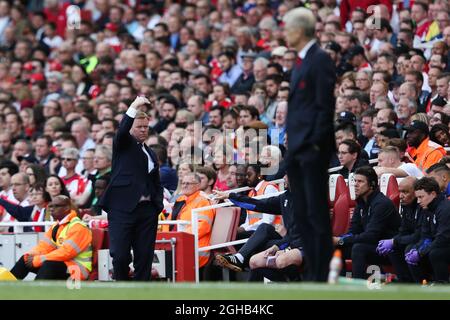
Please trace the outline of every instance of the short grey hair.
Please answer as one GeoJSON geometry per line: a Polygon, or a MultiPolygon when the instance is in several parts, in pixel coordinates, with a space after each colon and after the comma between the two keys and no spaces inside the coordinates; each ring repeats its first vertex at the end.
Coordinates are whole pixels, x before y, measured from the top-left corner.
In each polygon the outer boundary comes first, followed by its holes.
{"type": "Polygon", "coordinates": [[[313,14],[311,10],[302,7],[300,8],[296,8],[291,10],[287,12],[283,18],[283,23],[284,21],[286,27],[298,29],[303,29],[304,33],[307,38],[311,39],[315,37],[315,29],[316,19],[313,14]]]}
{"type": "Polygon", "coordinates": [[[408,98],[408,106],[410,110],[417,111],[417,102],[415,100],[408,98]]]}
{"type": "Polygon", "coordinates": [[[254,62],[254,65],[260,64],[262,67],[266,68],[270,62],[269,60],[263,57],[261,57],[257,58],[254,62]]]}
{"type": "Polygon", "coordinates": [[[95,149],[95,153],[99,152],[100,153],[104,155],[107,159],[107,160],[111,162],[112,160],[112,149],[110,146],[106,145],[97,145],[95,149]]]}

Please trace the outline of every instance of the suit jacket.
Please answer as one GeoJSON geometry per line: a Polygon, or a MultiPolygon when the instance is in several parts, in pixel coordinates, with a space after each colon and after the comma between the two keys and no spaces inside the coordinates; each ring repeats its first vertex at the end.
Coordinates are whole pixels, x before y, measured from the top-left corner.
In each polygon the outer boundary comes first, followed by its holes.
{"type": "Polygon", "coordinates": [[[334,132],[334,111],[335,107],[334,90],[336,79],[334,63],[325,51],[321,49],[317,43],[314,43],[308,51],[300,66],[296,65],[292,71],[290,83],[290,92],[288,102],[287,130],[288,134],[288,157],[308,154],[317,148],[324,150],[328,153],[335,149],[334,132]]]}
{"type": "Polygon", "coordinates": [[[143,151],[142,146],[129,132],[132,126],[134,120],[126,114],[120,124],[113,142],[113,153],[111,177],[110,182],[98,204],[108,213],[112,210],[117,210],[125,212],[132,212],[137,205],[141,197],[149,195],[152,203],[158,213],[162,211],[163,207],[163,189],[161,185],[157,157],[149,147],[145,146],[154,164],[154,169],[148,174],[148,161],[147,157],[143,151]]]}

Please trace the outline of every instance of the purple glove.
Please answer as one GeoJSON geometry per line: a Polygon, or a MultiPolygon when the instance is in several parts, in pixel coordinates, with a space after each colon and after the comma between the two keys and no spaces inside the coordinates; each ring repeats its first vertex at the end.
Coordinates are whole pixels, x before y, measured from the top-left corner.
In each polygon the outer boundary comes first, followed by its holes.
{"type": "Polygon", "coordinates": [[[406,264],[414,265],[418,265],[420,258],[418,251],[415,249],[413,249],[411,250],[405,254],[405,261],[408,263],[406,264]]]}
{"type": "Polygon", "coordinates": [[[386,255],[392,252],[393,250],[393,241],[392,239],[389,239],[385,240],[380,240],[379,242],[376,250],[379,255],[386,255]]]}

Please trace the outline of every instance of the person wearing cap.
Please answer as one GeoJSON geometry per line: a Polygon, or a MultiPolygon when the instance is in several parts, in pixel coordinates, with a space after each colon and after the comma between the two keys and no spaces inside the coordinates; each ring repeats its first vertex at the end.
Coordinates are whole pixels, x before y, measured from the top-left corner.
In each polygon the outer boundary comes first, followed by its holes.
{"type": "Polygon", "coordinates": [[[305,270],[305,280],[323,282],[327,280],[330,262],[333,250],[331,225],[327,198],[328,182],[328,165],[335,147],[333,120],[335,106],[334,91],[336,80],[336,69],[334,63],[326,52],[320,48],[315,39],[315,26],[316,20],[311,10],[303,8],[295,8],[283,15],[284,33],[288,46],[298,51],[297,59],[291,74],[288,107],[287,131],[288,137],[287,171],[294,200],[295,219],[300,228],[300,232],[304,237],[304,251],[308,263],[305,270]]]}
{"type": "Polygon", "coordinates": [[[340,124],[344,122],[349,122],[354,124],[355,126],[357,120],[355,114],[351,113],[353,112],[345,111],[343,111],[339,113],[338,116],[336,120],[337,124],[340,124]]]}
{"type": "Polygon", "coordinates": [[[340,58],[341,48],[339,44],[334,41],[331,41],[325,44],[324,50],[329,54],[331,58],[334,62],[337,67],[340,63],[341,57],[340,58]]]}
{"type": "Polygon", "coordinates": [[[408,151],[409,156],[413,159],[418,168],[424,172],[432,165],[440,161],[442,157],[446,155],[445,149],[437,143],[433,142],[429,139],[429,130],[428,125],[424,122],[417,120],[413,120],[410,125],[404,128],[407,132],[406,138],[409,146],[408,151]]]}
{"type": "Polygon", "coordinates": [[[105,38],[103,42],[108,44],[110,47],[114,49],[117,54],[121,51],[121,44],[119,39],[117,35],[119,30],[119,26],[116,24],[110,22],[105,25],[105,38]]]}
{"type": "Polygon", "coordinates": [[[283,64],[283,57],[287,50],[288,50],[287,48],[283,46],[281,46],[274,48],[271,52],[271,61],[277,63],[281,65],[283,64]]]}
{"type": "Polygon", "coordinates": [[[29,164],[39,164],[39,162],[35,156],[31,154],[27,154],[23,156],[18,156],[17,159],[19,162],[19,169],[21,172],[25,172],[26,169],[29,164]]]}
{"type": "Polygon", "coordinates": [[[86,178],[76,173],[75,169],[78,163],[79,157],[79,151],[75,148],[65,148],[61,155],[62,165],[66,169],[67,173],[62,179],[66,187],[70,194],[71,199],[79,206],[89,205],[86,203],[91,194],[92,190],[92,182],[86,178]]]}
{"type": "Polygon", "coordinates": [[[349,49],[347,54],[348,58],[348,62],[352,65],[355,71],[370,71],[373,69],[372,68],[367,59],[365,55],[364,49],[363,47],[359,45],[355,45],[349,49]]]}
{"type": "Polygon", "coordinates": [[[256,57],[256,54],[252,52],[245,52],[241,54],[242,64],[242,73],[231,88],[231,93],[235,94],[242,92],[251,92],[253,85],[255,82],[255,78],[253,74],[253,63],[256,57]]]}

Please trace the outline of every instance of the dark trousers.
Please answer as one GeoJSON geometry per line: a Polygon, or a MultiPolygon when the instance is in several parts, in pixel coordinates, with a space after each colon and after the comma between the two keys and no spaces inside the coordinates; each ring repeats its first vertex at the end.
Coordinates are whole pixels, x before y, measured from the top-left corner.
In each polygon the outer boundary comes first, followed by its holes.
{"type": "Polygon", "coordinates": [[[381,269],[383,264],[389,264],[389,260],[385,257],[383,257],[377,254],[376,249],[377,245],[375,244],[357,243],[352,245],[344,246],[343,251],[343,258],[345,259],[350,257],[352,261],[352,278],[356,278],[365,279],[369,277],[373,271],[367,268],[373,264],[377,266],[381,269]]]}
{"type": "Polygon", "coordinates": [[[333,250],[330,214],[328,206],[328,176],[327,169],[331,152],[311,150],[300,156],[292,156],[295,158],[290,163],[287,171],[289,180],[290,188],[293,195],[293,204],[295,221],[298,225],[303,241],[303,248],[307,263],[305,265],[305,281],[327,281],[329,265],[333,250]]]}
{"type": "MultiPolygon", "coordinates": [[[[248,239],[249,238],[253,235],[255,231],[251,230],[252,231],[245,231],[244,229],[242,232],[240,228],[237,232],[236,236],[236,240],[248,239]]],[[[238,251],[242,248],[244,244],[236,244],[238,245],[234,245],[235,250],[238,251]]]]}
{"type": "Polygon", "coordinates": [[[395,273],[399,282],[414,282],[413,278],[407,264],[405,260],[405,254],[406,246],[398,246],[392,253],[388,254],[388,257],[393,266],[395,270],[395,273]]]}
{"type": "Polygon", "coordinates": [[[301,280],[300,276],[299,267],[292,265],[286,267],[282,269],[262,268],[254,269],[250,271],[249,278],[248,280],[251,282],[262,282],[266,278],[272,281],[280,282],[295,281],[299,281],[301,280]]]}
{"type": "Polygon", "coordinates": [[[10,272],[18,279],[23,279],[31,272],[36,274],[35,280],[65,280],[69,277],[69,273],[67,271],[67,267],[65,263],[60,261],[45,261],[40,268],[30,268],[25,265],[24,255],[16,263],[10,272]]]}
{"type": "Polygon", "coordinates": [[[449,282],[449,273],[448,269],[450,264],[450,248],[435,248],[430,251],[429,255],[429,259],[432,267],[433,273],[433,277],[434,281],[441,282],[449,282]]]}
{"type": "Polygon", "coordinates": [[[133,280],[148,281],[151,279],[151,270],[153,259],[158,220],[158,216],[153,206],[150,202],[140,202],[134,210],[130,213],[112,210],[108,213],[110,244],[110,253],[113,260],[113,265],[114,271],[113,275],[115,280],[119,281],[130,280],[129,273],[129,265],[132,260],[131,253],[131,249],[133,250],[134,262],[134,276],[133,280]]]}
{"type": "Polygon", "coordinates": [[[266,223],[261,223],[255,231],[248,240],[238,252],[244,257],[244,263],[248,263],[251,256],[264,250],[269,248],[275,244],[280,245],[280,241],[282,238],[280,234],[276,232],[274,226],[266,223]]]}
{"type": "MultiPolygon", "coordinates": [[[[413,282],[420,283],[424,280],[432,281],[431,280],[432,268],[430,262],[428,258],[428,254],[427,256],[422,257],[417,265],[413,265],[407,264],[408,269],[411,275],[413,282]]],[[[417,248],[413,245],[408,245],[404,252],[405,254],[411,250],[417,248]]]]}

